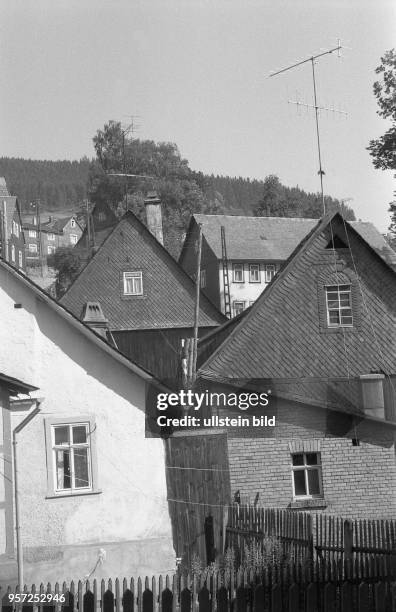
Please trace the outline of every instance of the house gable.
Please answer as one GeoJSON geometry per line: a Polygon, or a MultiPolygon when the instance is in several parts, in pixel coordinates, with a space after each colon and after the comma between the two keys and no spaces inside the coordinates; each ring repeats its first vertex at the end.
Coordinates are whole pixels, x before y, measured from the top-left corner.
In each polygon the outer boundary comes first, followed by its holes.
{"type": "Polygon", "coordinates": [[[396,372],[395,335],[396,307],[396,280],[394,272],[349,223],[337,214],[321,221],[298,247],[252,308],[201,367],[202,375],[230,379],[255,379],[359,376],[363,373],[382,370],[390,374],[396,372]],[[329,328],[326,318],[326,286],[351,285],[353,325],[349,327],[329,328]],[[326,249],[334,236],[351,247],[347,249],[326,249]]]}
{"type": "MultiPolygon", "coordinates": [[[[112,331],[193,327],[194,318],[195,286],[192,280],[132,212],[128,211],[78,277],[60,301],[71,311],[79,317],[86,301],[99,301],[112,331]],[[128,281],[132,289],[125,290],[126,277],[129,273],[128,281]],[[132,288],[137,282],[139,291],[132,288]]],[[[225,320],[223,316],[207,298],[201,294],[199,325],[203,327],[211,327],[221,324],[225,320]]]]}

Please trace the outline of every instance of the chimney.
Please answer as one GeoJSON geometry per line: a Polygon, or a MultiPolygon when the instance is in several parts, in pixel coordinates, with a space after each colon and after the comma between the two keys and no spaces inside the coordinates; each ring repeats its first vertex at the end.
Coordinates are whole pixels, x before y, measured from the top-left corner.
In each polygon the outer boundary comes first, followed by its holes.
{"type": "Polygon", "coordinates": [[[365,415],[371,417],[384,419],[385,417],[384,389],[383,385],[385,377],[382,373],[372,373],[359,376],[360,382],[362,408],[365,415]]]}
{"type": "Polygon", "coordinates": [[[109,330],[108,320],[105,317],[99,302],[86,302],[83,307],[82,312],[80,319],[92,329],[97,333],[107,339],[107,333],[109,330]]]}
{"type": "Polygon", "coordinates": [[[147,226],[149,230],[163,246],[163,232],[162,221],[161,202],[156,191],[151,191],[147,193],[146,200],[145,198],[144,202],[146,209],[146,214],[147,226]]]}

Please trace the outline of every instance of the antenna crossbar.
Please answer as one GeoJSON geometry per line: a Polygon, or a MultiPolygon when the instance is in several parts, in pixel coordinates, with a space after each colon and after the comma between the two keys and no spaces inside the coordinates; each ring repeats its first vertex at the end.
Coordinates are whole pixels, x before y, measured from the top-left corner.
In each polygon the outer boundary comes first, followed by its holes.
{"type": "Polygon", "coordinates": [[[335,113],[341,114],[346,116],[349,114],[345,111],[344,111],[334,108],[335,107],[316,106],[313,104],[311,104],[293,100],[288,100],[288,103],[293,104],[307,108],[315,109],[325,111],[329,111],[335,113]]]}

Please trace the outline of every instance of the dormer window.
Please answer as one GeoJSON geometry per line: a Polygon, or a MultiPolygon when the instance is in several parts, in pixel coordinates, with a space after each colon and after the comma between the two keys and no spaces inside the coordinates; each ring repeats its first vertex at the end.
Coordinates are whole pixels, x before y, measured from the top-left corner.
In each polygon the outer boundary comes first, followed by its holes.
{"type": "Polygon", "coordinates": [[[76,225],[76,222],[74,218],[72,218],[70,222],[71,229],[72,227],[73,229],[76,225]]]}
{"type": "Polygon", "coordinates": [[[123,291],[124,295],[142,295],[143,293],[142,271],[132,271],[128,272],[123,272],[123,291]]]}
{"type": "Polygon", "coordinates": [[[351,285],[347,284],[342,285],[333,285],[325,287],[326,297],[327,319],[327,323],[329,327],[351,327],[353,323],[351,295],[351,285]]]}

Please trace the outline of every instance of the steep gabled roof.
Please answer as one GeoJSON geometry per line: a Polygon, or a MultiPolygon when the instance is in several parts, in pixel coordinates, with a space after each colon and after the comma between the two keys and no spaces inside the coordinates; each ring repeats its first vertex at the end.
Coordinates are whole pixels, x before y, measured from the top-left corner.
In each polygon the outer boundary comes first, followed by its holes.
{"type": "Polygon", "coordinates": [[[65,320],[72,326],[77,329],[80,333],[97,346],[99,350],[103,350],[121,364],[146,381],[158,386],[164,386],[152,374],[126,357],[120,352],[103,337],[95,332],[78,318],[64,306],[58,302],[24,274],[22,273],[0,257],[0,268],[2,268],[15,279],[17,283],[25,286],[50,307],[54,312],[65,320]]]}
{"type": "Polygon", "coordinates": [[[0,177],[0,197],[3,198],[9,196],[10,196],[10,194],[7,187],[5,178],[4,177],[0,177]]]}
{"type": "Polygon", "coordinates": [[[206,360],[201,366],[199,372],[202,377],[218,380],[281,379],[322,378],[352,376],[368,372],[372,369],[383,369],[389,373],[396,372],[395,329],[394,321],[396,317],[396,276],[392,267],[362,238],[353,225],[346,222],[337,214],[321,219],[298,246],[269,285],[246,314],[224,339],[226,324],[218,328],[207,341],[202,340],[202,350],[206,360]],[[357,265],[357,283],[361,292],[367,293],[364,283],[369,283],[374,297],[361,296],[363,315],[360,327],[345,336],[345,345],[341,333],[321,333],[319,327],[317,274],[320,264],[324,270],[330,266],[321,264],[320,258],[333,234],[345,235],[353,254],[353,267],[357,265]],[[213,348],[211,355],[207,356],[208,346],[213,348]]]}
{"type": "MultiPolygon", "coordinates": [[[[194,317],[195,293],[196,289],[193,281],[146,227],[132,212],[128,211],[108,236],[94,256],[88,263],[60,301],[77,316],[80,316],[83,305],[88,301],[99,301],[112,331],[193,327],[194,317]],[[138,271],[143,272],[143,295],[128,297],[123,295],[121,285],[123,271],[138,271]]],[[[210,301],[201,292],[199,323],[199,327],[212,327],[223,323],[226,319],[210,301]]]]}
{"type": "Polygon", "coordinates": [[[63,233],[64,228],[69,222],[73,217],[78,227],[82,230],[82,229],[76,218],[72,214],[72,216],[60,218],[54,218],[50,221],[44,222],[46,223],[41,223],[41,231],[53,233],[63,233]]]}
{"type": "MultiPolygon", "coordinates": [[[[269,260],[282,261],[286,260],[301,241],[318,223],[318,219],[278,217],[257,217],[195,214],[192,219],[189,230],[190,231],[195,223],[201,224],[203,235],[212,251],[219,260],[222,256],[221,250],[220,229],[223,225],[225,230],[227,253],[228,258],[232,260],[269,260]]],[[[373,224],[368,222],[355,221],[350,223],[366,241],[389,263],[396,266],[396,254],[373,224]]],[[[179,260],[183,260],[184,246],[179,260]]],[[[187,238],[185,244],[189,244],[187,238]]]]}

